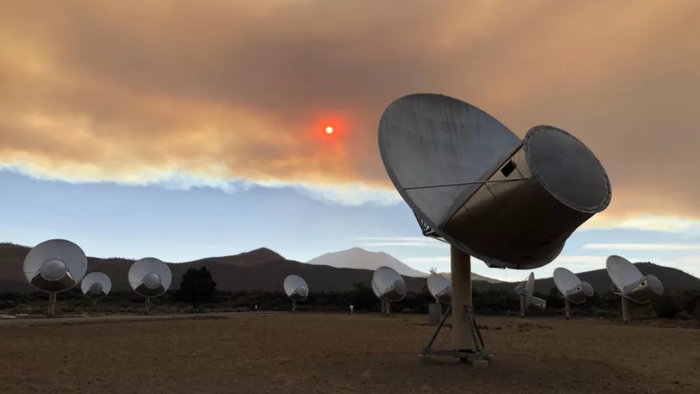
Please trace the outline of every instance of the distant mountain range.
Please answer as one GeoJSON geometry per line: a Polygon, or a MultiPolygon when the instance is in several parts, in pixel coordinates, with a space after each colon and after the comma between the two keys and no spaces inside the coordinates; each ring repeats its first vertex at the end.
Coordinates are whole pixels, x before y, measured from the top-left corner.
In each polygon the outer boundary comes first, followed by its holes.
{"type": "Polygon", "coordinates": [[[357,269],[374,270],[381,266],[386,266],[394,269],[400,274],[404,276],[417,277],[425,277],[429,274],[413,269],[392,256],[382,252],[371,252],[357,247],[351,249],[324,254],[306,262],[307,264],[318,265],[324,265],[332,267],[357,269]]]}
{"type": "MultiPolygon", "coordinates": [[[[292,273],[304,277],[312,292],[348,291],[354,288],[354,284],[362,281],[367,284],[371,282],[374,269],[382,265],[390,266],[404,275],[409,291],[420,291],[425,284],[426,273],[414,270],[387,254],[370,252],[357,248],[323,255],[306,263],[289,260],[269,249],[261,248],[249,252],[231,256],[212,257],[183,263],[169,264],[173,274],[172,288],[178,288],[182,276],[188,268],[206,266],[217,283],[217,289],[228,291],[254,290],[281,291],[284,278],[292,273]],[[328,265],[347,266],[340,268],[328,265]],[[413,273],[416,277],[404,273],[413,273]]],[[[28,247],[0,242],[0,292],[15,292],[28,293],[35,290],[23,280],[22,263],[28,251],[28,247]]],[[[637,263],[638,268],[645,274],[651,273],[659,277],[666,289],[700,290],[700,279],[679,270],[648,263],[637,263]]],[[[99,271],[106,273],[112,279],[114,291],[130,290],[127,279],[127,272],[134,260],[119,258],[97,258],[89,257],[88,272],[99,271]]],[[[578,274],[581,279],[589,282],[599,294],[610,290],[612,285],[605,270],[601,269],[578,274]]],[[[497,281],[474,274],[473,289],[480,291],[492,289],[514,289],[515,283],[497,281]]],[[[536,292],[548,293],[554,285],[551,278],[535,280],[536,292]]]]}
{"type": "MultiPolygon", "coordinates": [[[[427,277],[429,273],[416,270],[412,268],[390,255],[383,252],[371,252],[358,247],[346,250],[324,254],[306,262],[307,264],[318,265],[324,265],[332,267],[341,268],[372,270],[373,271],[382,266],[386,266],[392,268],[402,275],[412,277],[427,277]]],[[[502,281],[472,273],[472,280],[484,281],[492,283],[498,283],[502,281]]],[[[449,278],[450,273],[442,273],[449,278]]]]}

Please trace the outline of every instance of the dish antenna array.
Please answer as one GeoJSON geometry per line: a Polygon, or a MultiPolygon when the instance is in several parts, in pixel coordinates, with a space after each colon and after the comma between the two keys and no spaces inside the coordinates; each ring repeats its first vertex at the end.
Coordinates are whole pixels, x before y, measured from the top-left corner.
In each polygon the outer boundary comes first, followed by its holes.
{"type": "Polygon", "coordinates": [[[296,301],[303,301],[307,298],[309,293],[309,289],[307,284],[304,279],[299,276],[295,275],[290,275],[285,278],[283,285],[286,294],[292,301],[292,312],[296,312],[296,301]]]}
{"type": "Polygon", "coordinates": [[[23,269],[25,280],[33,287],[38,290],[49,294],[49,301],[46,316],[53,316],[55,312],[56,298],[57,293],[71,289],[81,281],[87,270],[87,257],[79,246],[69,241],[61,239],[54,239],[40,243],[29,251],[23,263],[23,269]]]}
{"type": "Polygon", "coordinates": [[[580,141],[563,130],[550,126],[537,126],[529,130],[522,140],[497,120],[474,106],[453,98],[436,94],[412,94],[398,99],[389,105],[381,117],[378,136],[379,150],[389,178],[414,213],[424,235],[449,243],[451,247],[453,349],[449,351],[435,351],[430,349],[432,342],[423,351],[422,355],[449,355],[465,360],[479,361],[480,366],[490,357],[483,347],[473,315],[471,292],[471,255],[496,268],[531,269],[547,265],[558,256],[569,236],[588,219],[608,206],[611,198],[611,186],[605,170],[592,152],[580,141]]]}
{"type": "Polygon", "coordinates": [[[554,282],[559,292],[565,300],[565,317],[568,321],[570,317],[570,303],[581,304],[585,302],[587,298],[594,294],[594,288],[587,282],[582,281],[572,272],[565,268],[559,267],[554,270],[553,277],[554,282]]]}
{"type": "Polygon", "coordinates": [[[390,316],[390,306],[391,302],[398,302],[404,299],[407,292],[407,287],[403,278],[396,270],[386,266],[381,266],[374,271],[372,282],[372,287],[375,294],[382,302],[382,312],[390,316]]]}
{"type": "Polygon", "coordinates": [[[655,276],[650,274],[645,276],[641,273],[637,267],[623,257],[615,255],[610,255],[606,261],[606,268],[612,282],[617,291],[615,293],[621,296],[622,317],[625,324],[629,323],[628,299],[638,304],[646,304],[654,297],[663,294],[664,290],[662,282],[655,276]]]}
{"type": "Polygon", "coordinates": [[[93,301],[93,307],[95,306],[98,300],[105,297],[111,291],[112,285],[110,278],[105,274],[101,272],[93,272],[86,275],[81,282],[81,290],[84,295],[93,301]]]}
{"type": "Polygon", "coordinates": [[[515,291],[518,295],[520,300],[520,317],[524,318],[526,314],[526,311],[531,305],[540,310],[544,310],[546,306],[546,301],[540,298],[533,296],[535,283],[534,273],[531,273],[526,280],[516,286],[515,291]]]}
{"type": "Polygon", "coordinates": [[[131,288],[138,294],[145,297],[145,307],[146,311],[150,311],[150,299],[161,295],[167,291],[172,282],[172,276],[171,271],[167,264],[156,258],[141,258],[132,264],[128,272],[128,278],[131,288]]]}
{"type": "Polygon", "coordinates": [[[432,296],[434,297],[436,302],[429,304],[429,324],[434,326],[438,325],[441,318],[442,312],[441,304],[447,304],[449,305],[452,299],[452,287],[450,282],[443,274],[433,273],[427,277],[427,287],[432,296]]]}

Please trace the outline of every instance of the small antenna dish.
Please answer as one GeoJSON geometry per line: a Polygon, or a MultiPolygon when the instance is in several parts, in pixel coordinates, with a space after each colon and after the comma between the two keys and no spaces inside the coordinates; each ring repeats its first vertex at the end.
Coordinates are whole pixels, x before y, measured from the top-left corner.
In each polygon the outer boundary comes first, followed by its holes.
{"type": "Polygon", "coordinates": [[[526,280],[522,282],[516,286],[515,290],[518,295],[520,299],[520,304],[521,308],[520,315],[523,319],[525,317],[526,311],[530,306],[532,306],[540,310],[544,310],[546,306],[546,301],[540,298],[533,296],[535,284],[535,280],[534,273],[531,273],[526,280]]]}
{"type": "MultiPolygon", "coordinates": [[[[471,255],[493,268],[534,269],[550,263],[560,254],[568,237],[582,224],[609,205],[611,198],[611,186],[606,172],[594,154],[580,141],[565,131],[551,126],[535,126],[527,132],[522,140],[500,122],[479,108],[457,99],[437,94],[412,94],[397,99],[386,108],[379,122],[378,145],[389,178],[413,212],[424,235],[447,242],[451,245],[452,298],[453,356],[485,364],[490,355],[486,354],[473,316],[471,290],[471,255]]],[[[431,342],[421,355],[445,355],[445,351],[431,351],[431,342]]],[[[534,305],[542,305],[544,301],[532,297],[527,300],[534,305]]]]}
{"type": "Polygon", "coordinates": [[[93,272],[86,275],[81,282],[81,290],[84,295],[92,300],[95,307],[97,300],[105,297],[111,291],[112,285],[110,278],[105,273],[99,272],[93,272]]]}
{"type": "Polygon", "coordinates": [[[83,250],[77,244],[61,239],[54,239],[40,243],[29,251],[23,263],[23,270],[25,279],[31,286],[40,291],[49,293],[49,304],[47,310],[47,316],[54,316],[57,293],[71,289],[81,281],[87,270],[87,258],[83,250]]]}
{"type": "Polygon", "coordinates": [[[565,300],[565,318],[570,319],[570,302],[577,304],[581,304],[585,302],[586,298],[591,296],[595,293],[593,287],[587,282],[581,281],[574,273],[567,269],[562,267],[554,269],[553,278],[555,285],[562,296],[565,300]]]}
{"type": "Polygon", "coordinates": [[[307,284],[304,279],[297,275],[290,275],[285,278],[283,285],[286,294],[292,301],[292,312],[295,312],[296,308],[296,301],[304,301],[307,297],[309,293],[309,289],[307,284]]]}
{"type": "Polygon", "coordinates": [[[150,298],[160,296],[167,291],[172,282],[172,276],[171,271],[167,264],[156,258],[143,258],[133,263],[130,268],[128,274],[129,283],[132,289],[138,294],[146,298],[146,310],[150,312],[150,298]]]}
{"type": "Polygon", "coordinates": [[[384,313],[388,316],[390,313],[390,303],[402,301],[408,291],[403,277],[395,270],[386,266],[381,266],[374,271],[372,283],[375,294],[384,302],[384,313]]]}
{"type": "Polygon", "coordinates": [[[654,275],[643,275],[636,266],[621,256],[611,255],[606,259],[606,269],[614,286],[617,290],[616,294],[620,295],[622,299],[622,308],[623,320],[626,325],[629,321],[628,304],[628,299],[638,304],[646,304],[654,297],[663,294],[664,290],[662,282],[654,275]]]}
{"type": "Polygon", "coordinates": [[[442,274],[435,273],[428,276],[427,281],[427,287],[429,291],[435,299],[437,303],[450,304],[452,297],[452,289],[451,282],[442,274]]]}

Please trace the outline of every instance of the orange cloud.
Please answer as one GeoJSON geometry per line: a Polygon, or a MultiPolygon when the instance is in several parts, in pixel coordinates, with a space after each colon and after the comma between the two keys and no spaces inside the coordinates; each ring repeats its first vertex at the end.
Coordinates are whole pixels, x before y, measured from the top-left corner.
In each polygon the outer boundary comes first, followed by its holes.
{"type": "Polygon", "coordinates": [[[222,1],[196,2],[181,0],[23,2],[0,0],[0,162],[22,167],[37,175],[63,178],[131,182],[158,179],[159,174],[177,171],[213,179],[235,179],[315,185],[364,183],[373,187],[391,189],[378,154],[376,137],[378,118],[389,103],[404,94],[424,91],[445,93],[484,108],[521,136],[535,124],[552,124],[572,132],[596,152],[608,171],[613,184],[613,201],[606,215],[625,216],[646,214],[700,217],[697,203],[700,191],[694,179],[694,160],[700,149],[700,118],[695,107],[700,100],[700,3],[694,0],[661,2],[656,0],[564,2],[425,1],[405,0],[335,2],[319,0],[293,1],[222,1]],[[338,124],[332,137],[322,132],[328,120],[338,124]]]}

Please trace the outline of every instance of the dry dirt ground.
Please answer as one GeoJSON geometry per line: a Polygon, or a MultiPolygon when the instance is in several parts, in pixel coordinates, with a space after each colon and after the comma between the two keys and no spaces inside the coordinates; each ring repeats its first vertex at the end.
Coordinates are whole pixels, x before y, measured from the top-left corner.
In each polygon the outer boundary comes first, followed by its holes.
{"type": "MultiPolygon", "coordinates": [[[[215,319],[144,321],[107,321],[90,324],[0,324],[0,392],[17,393],[316,393],[579,393],[700,393],[700,330],[637,324],[630,325],[594,320],[479,318],[487,345],[495,357],[488,369],[477,369],[454,362],[440,365],[421,365],[416,356],[429,339],[433,329],[426,325],[427,317],[398,315],[388,318],[375,314],[273,314],[239,313],[215,319]]],[[[435,345],[441,348],[449,347],[451,332],[446,328],[435,345]]]]}

